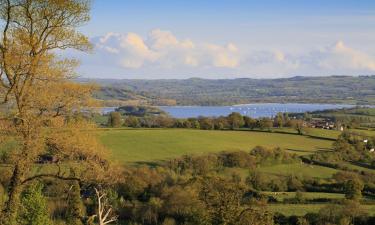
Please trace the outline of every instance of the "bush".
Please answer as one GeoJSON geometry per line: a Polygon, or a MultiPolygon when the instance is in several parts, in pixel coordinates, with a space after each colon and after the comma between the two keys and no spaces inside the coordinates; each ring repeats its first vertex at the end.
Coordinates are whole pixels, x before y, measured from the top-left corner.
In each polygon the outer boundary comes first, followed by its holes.
{"type": "Polygon", "coordinates": [[[118,112],[112,112],[109,114],[108,121],[108,126],[113,127],[120,127],[122,124],[121,114],[118,112]]]}
{"type": "Polygon", "coordinates": [[[37,184],[33,184],[26,189],[22,195],[21,202],[22,205],[21,210],[19,217],[19,224],[32,225],[52,225],[52,224],[47,207],[47,202],[45,198],[42,193],[43,186],[39,183],[35,183],[37,184]]]}
{"type": "Polygon", "coordinates": [[[238,151],[236,152],[221,153],[219,157],[225,167],[230,167],[249,168],[255,168],[256,166],[256,158],[247,153],[242,151],[238,151]]]}

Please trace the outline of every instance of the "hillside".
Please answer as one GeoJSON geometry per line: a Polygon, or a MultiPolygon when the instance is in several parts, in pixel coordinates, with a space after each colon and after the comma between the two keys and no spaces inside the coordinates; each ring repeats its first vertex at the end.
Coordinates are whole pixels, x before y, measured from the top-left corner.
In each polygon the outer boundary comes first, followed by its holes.
{"type": "MultiPolygon", "coordinates": [[[[214,80],[195,78],[183,80],[163,79],[165,80],[127,80],[101,79],[89,80],[101,85],[101,90],[96,94],[97,98],[105,100],[120,100],[124,101],[138,99],[148,104],[161,105],[227,105],[256,102],[293,102],[316,103],[339,103],[362,104],[375,104],[375,76],[357,76],[359,77],[347,76],[313,77],[302,77],[298,77],[278,79],[251,79],[247,78],[235,79],[222,79],[214,80]]],[[[86,82],[88,80],[80,80],[86,82]]]]}

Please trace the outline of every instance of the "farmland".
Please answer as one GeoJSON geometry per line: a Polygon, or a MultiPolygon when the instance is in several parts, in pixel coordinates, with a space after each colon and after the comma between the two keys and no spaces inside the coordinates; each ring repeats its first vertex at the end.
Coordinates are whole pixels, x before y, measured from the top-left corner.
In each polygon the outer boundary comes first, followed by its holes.
{"type": "Polygon", "coordinates": [[[301,155],[308,154],[318,151],[328,151],[331,147],[332,141],[309,137],[291,134],[244,131],[214,131],[179,129],[101,129],[99,133],[102,141],[112,152],[113,158],[121,162],[149,162],[171,158],[189,154],[200,154],[224,151],[230,151],[239,150],[248,151],[257,145],[268,147],[279,147],[293,153],[301,155]]]}

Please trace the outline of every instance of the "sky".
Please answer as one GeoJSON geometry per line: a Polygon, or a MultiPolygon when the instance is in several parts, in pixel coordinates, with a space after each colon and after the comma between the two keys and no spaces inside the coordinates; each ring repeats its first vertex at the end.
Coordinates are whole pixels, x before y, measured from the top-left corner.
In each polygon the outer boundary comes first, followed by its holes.
{"type": "Polygon", "coordinates": [[[94,50],[91,54],[72,52],[66,54],[82,60],[79,72],[82,77],[99,78],[144,79],[179,79],[197,77],[213,79],[246,77],[253,78],[276,78],[297,76],[360,75],[375,75],[375,0],[316,0],[312,1],[298,0],[264,0],[260,1],[246,0],[211,0],[95,0],[92,6],[91,21],[79,30],[89,37],[94,46],[94,50]]]}

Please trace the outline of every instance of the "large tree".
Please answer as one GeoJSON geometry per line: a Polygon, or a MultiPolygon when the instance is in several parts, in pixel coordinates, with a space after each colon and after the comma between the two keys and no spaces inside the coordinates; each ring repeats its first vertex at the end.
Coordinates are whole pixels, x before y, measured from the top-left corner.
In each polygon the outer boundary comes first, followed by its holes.
{"type": "Polygon", "coordinates": [[[74,60],[63,58],[60,53],[66,49],[74,49],[86,52],[92,48],[87,37],[77,31],[77,27],[82,25],[89,20],[90,0],[0,0],[0,25],[2,30],[0,36],[0,112],[1,140],[6,141],[10,139],[16,144],[10,153],[11,179],[8,189],[8,199],[4,207],[1,224],[11,224],[15,221],[20,201],[20,194],[24,185],[33,180],[48,177],[70,180],[80,180],[84,174],[87,178],[98,169],[105,169],[107,164],[102,153],[102,148],[90,134],[82,132],[82,127],[91,127],[88,123],[76,116],[80,112],[84,112],[92,102],[91,98],[92,86],[74,83],[72,79],[76,77],[74,70],[78,63],[74,60]],[[42,159],[44,155],[48,155],[56,165],[56,172],[48,171],[36,173],[32,168],[42,159]]]}

